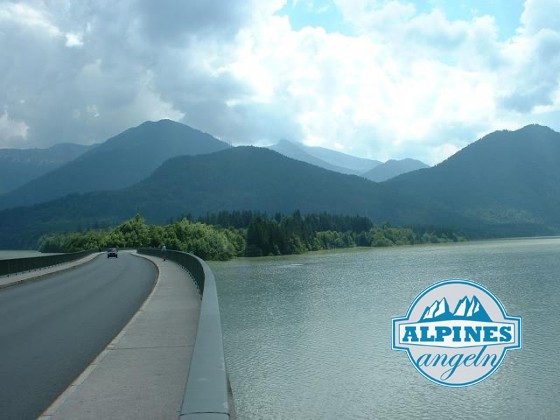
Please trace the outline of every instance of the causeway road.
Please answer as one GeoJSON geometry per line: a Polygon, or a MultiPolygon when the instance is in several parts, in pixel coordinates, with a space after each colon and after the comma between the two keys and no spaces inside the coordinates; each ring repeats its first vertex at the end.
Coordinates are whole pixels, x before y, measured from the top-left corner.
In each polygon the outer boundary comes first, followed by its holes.
{"type": "Polygon", "coordinates": [[[143,303],[154,287],[158,274],[156,266],[148,260],[121,251],[118,258],[107,259],[103,254],[74,269],[53,274],[37,282],[29,282],[0,290],[0,416],[3,420],[16,419],[36,419],[82,372],[125,326],[143,303]]]}

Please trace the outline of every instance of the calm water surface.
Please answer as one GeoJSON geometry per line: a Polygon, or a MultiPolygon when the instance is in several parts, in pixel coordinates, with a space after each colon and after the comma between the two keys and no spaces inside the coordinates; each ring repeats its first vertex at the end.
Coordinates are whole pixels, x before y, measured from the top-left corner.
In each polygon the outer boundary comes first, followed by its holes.
{"type": "Polygon", "coordinates": [[[496,241],[449,245],[349,250],[338,252],[311,253],[302,256],[244,259],[211,264],[217,279],[224,331],[226,358],[239,419],[374,419],[436,418],[481,419],[495,418],[521,419],[560,418],[559,315],[560,311],[560,238],[496,241]],[[509,352],[499,369],[488,379],[474,386],[456,389],[439,386],[422,377],[413,367],[405,353],[391,350],[391,317],[404,315],[415,296],[432,283],[449,278],[467,278],[483,284],[499,298],[509,314],[523,316],[523,349],[509,352]]]}
{"type": "Polygon", "coordinates": [[[46,253],[42,253],[38,251],[26,250],[0,250],[0,260],[9,259],[21,258],[34,257],[38,256],[53,255],[46,253]]]}

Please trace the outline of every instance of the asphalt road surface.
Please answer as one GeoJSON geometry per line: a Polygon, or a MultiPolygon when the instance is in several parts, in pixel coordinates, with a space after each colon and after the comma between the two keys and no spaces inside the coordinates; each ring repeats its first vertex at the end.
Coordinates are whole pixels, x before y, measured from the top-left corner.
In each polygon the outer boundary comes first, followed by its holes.
{"type": "Polygon", "coordinates": [[[74,380],[123,328],[145,300],[155,285],[157,270],[150,262],[121,251],[118,258],[109,259],[102,255],[76,269],[60,273],[42,280],[0,290],[0,420],[36,419],[74,380]]]}

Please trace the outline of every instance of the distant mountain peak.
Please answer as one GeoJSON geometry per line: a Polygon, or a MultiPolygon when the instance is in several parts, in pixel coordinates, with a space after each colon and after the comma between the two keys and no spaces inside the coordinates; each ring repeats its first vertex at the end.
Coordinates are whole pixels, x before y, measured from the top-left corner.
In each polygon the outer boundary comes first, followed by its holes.
{"type": "Polygon", "coordinates": [[[336,172],[345,173],[344,168],[333,165],[308,153],[305,146],[289,141],[285,139],[281,139],[278,143],[267,148],[274,151],[275,151],[287,157],[304,162],[336,172]]]}
{"type": "Polygon", "coordinates": [[[535,135],[542,135],[547,136],[555,132],[554,130],[547,126],[545,126],[537,124],[530,124],[523,127],[515,131],[521,134],[530,135],[534,136],[535,135]]]}
{"type": "Polygon", "coordinates": [[[486,141],[498,139],[505,141],[516,139],[525,141],[529,141],[535,138],[547,137],[558,133],[553,130],[552,128],[538,124],[529,124],[518,129],[512,130],[497,130],[486,135],[477,141],[474,142],[467,146],[467,148],[481,141],[485,142],[486,141]]]}
{"type": "Polygon", "coordinates": [[[321,147],[313,146],[309,146],[296,142],[285,139],[281,139],[276,144],[269,147],[269,149],[274,150],[291,158],[302,161],[333,171],[345,174],[360,175],[368,171],[381,163],[381,162],[369,159],[358,157],[341,152],[321,147]]]}
{"type": "Polygon", "coordinates": [[[376,182],[383,182],[403,174],[421,169],[429,168],[429,166],[419,160],[408,158],[400,160],[391,159],[384,163],[375,167],[371,170],[363,174],[363,177],[376,182]]]}
{"type": "Polygon", "coordinates": [[[157,121],[148,121],[114,136],[71,161],[5,194],[0,197],[0,209],[43,202],[72,193],[107,190],[114,190],[130,186],[143,180],[168,159],[178,156],[206,154],[230,148],[231,146],[201,131],[180,123],[167,119],[157,121]]]}
{"type": "Polygon", "coordinates": [[[543,130],[548,132],[553,131],[550,127],[542,125],[536,123],[532,123],[525,126],[520,129],[519,130],[519,131],[524,130],[543,130]]]}
{"type": "Polygon", "coordinates": [[[301,150],[303,150],[303,145],[283,138],[278,141],[275,145],[271,146],[271,148],[276,147],[287,147],[296,149],[301,150]]]}

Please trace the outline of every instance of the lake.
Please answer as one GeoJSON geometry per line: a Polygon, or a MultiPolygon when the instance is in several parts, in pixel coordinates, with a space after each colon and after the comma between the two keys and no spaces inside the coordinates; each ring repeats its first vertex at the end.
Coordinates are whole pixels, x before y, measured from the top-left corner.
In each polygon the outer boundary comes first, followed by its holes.
{"type": "Polygon", "coordinates": [[[48,253],[42,253],[38,251],[28,250],[0,250],[0,260],[10,259],[23,258],[34,257],[38,256],[53,255],[48,253]]]}
{"type": "Polygon", "coordinates": [[[556,360],[560,353],[557,316],[560,312],[560,238],[538,238],[462,243],[458,244],[346,250],[285,257],[245,258],[211,264],[217,280],[223,327],[227,365],[239,419],[406,419],[410,418],[509,419],[558,418],[560,410],[560,368],[556,360]],[[391,350],[391,321],[393,317],[403,316],[414,298],[425,288],[436,282],[451,278],[466,278],[482,284],[498,297],[509,314],[523,317],[523,349],[509,352],[498,370],[483,382],[466,388],[448,388],[430,382],[415,370],[405,353],[391,350]]]}

